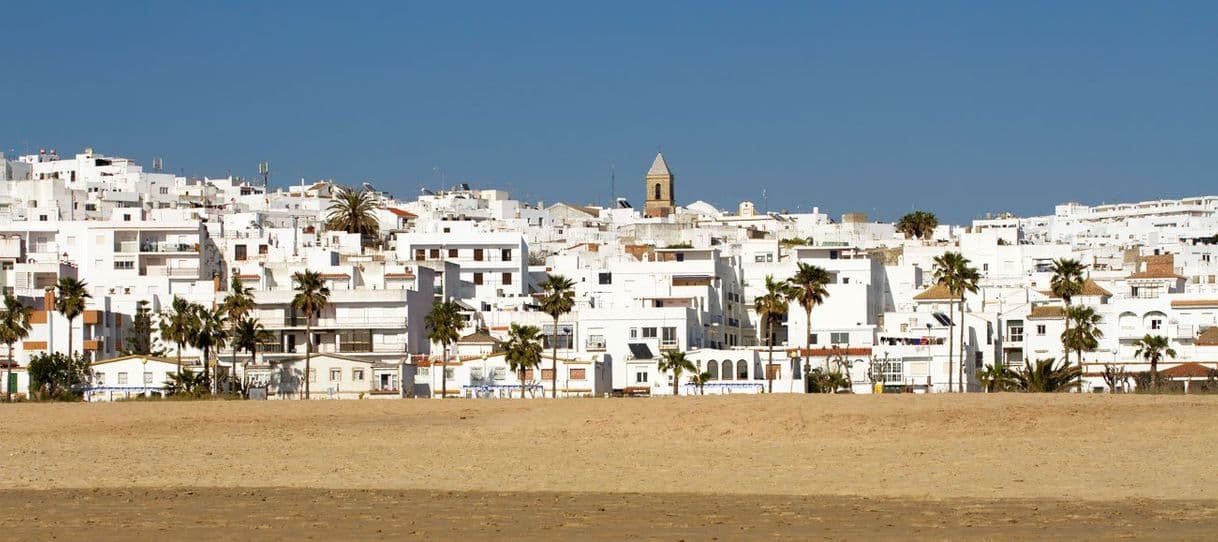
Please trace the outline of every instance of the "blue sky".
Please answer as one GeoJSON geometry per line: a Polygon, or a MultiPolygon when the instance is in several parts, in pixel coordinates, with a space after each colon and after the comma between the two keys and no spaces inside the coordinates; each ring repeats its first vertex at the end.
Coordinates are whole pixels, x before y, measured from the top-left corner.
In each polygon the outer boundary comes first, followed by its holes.
{"type": "Polygon", "coordinates": [[[607,202],[610,166],[616,167],[617,193],[641,205],[643,175],[660,147],[676,174],[679,203],[703,199],[729,209],[745,198],[761,204],[764,188],[771,210],[865,211],[882,220],[919,207],[959,223],[993,210],[1043,215],[1059,201],[1107,202],[1218,193],[1218,3],[1212,2],[651,2],[583,2],[411,3],[387,2],[97,3],[23,2],[0,6],[5,29],[0,55],[0,147],[7,153],[54,146],[62,154],[88,147],[148,163],[159,155],[168,169],[194,175],[255,174],[258,161],[270,160],[275,185],[324,178],[355,184],[365,180],[406,198],[441,180],[509,189],[528,200],[607,202]]]}

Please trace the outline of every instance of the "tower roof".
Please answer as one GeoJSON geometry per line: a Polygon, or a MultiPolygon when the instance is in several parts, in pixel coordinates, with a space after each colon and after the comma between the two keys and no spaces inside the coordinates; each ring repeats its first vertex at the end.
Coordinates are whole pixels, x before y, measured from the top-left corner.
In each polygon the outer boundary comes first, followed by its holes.
{"type": "Polygon", "coordinates": [[[649,176],[657,175],[666,176],[672,175],[662,153],[657,153],[657,155],[647,174],[649,176]]]}

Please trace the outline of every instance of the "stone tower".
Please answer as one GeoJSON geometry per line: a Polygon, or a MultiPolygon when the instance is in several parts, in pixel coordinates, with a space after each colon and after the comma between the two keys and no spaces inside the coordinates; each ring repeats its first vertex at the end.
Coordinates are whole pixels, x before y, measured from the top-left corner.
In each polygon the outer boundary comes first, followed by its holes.
{"type": "Polygon", "coordinates": [[[645,185],[646,195],[645,200],[644,215],[648,217],[662,217],[667,216],[675,211],[674,186],[674,178],[661,152],[657,154],[654,161],[646,176],[645,185]]]}

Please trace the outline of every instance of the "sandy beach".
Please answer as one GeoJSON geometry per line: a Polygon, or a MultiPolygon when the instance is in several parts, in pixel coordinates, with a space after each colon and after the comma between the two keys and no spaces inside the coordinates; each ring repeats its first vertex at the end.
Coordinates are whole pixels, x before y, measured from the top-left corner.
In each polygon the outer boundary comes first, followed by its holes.
{"type": "Polygon", "coordinates": [[[917,396],[756,396],[510,401],[141,402],[110,404],[18,404],[1,407],[0,529],[17,539],[44,539],[86,530],[99,539],[163,534],[215,538],[271,537],[384,538],[406,536],[475,539],[513,537],[619,539],[623,536],[662,539],[809,538],[1013,538],[1206,538],[1218,525],[1218,486],[1212,451],[1218,448],[1218,397],[1001,394],[917,396]]]}

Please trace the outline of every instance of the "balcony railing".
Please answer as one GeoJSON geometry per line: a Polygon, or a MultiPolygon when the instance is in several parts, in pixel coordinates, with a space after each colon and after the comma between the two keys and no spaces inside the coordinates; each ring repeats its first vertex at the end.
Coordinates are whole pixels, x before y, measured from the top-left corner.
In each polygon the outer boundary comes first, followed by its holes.
{"type": "Polygon", "coordinates": [[[163,241],[161,242],[145,242],[140,246],[140,251],[146,253],[161,253],[184,252],[197,252],[199,246],[195,243],[188,243],[163,241]]]}
{"type": "Polygon", "coordinates": [[[588,339],[586,342],[586,350],[606,350],[606,341],[603,339],[588,339]]]}
{"type": "MultiPolygon", "coordinates": [[[[406,329],[406,321],[404,317],[395,319],[331,318],[314,319],[312,326],[315,329],[406,329]]],[[[305,328],[308,322],[303,316],[292,317],[288,316],[282,319],[282,327],[299,328],[305,328]]]]}

